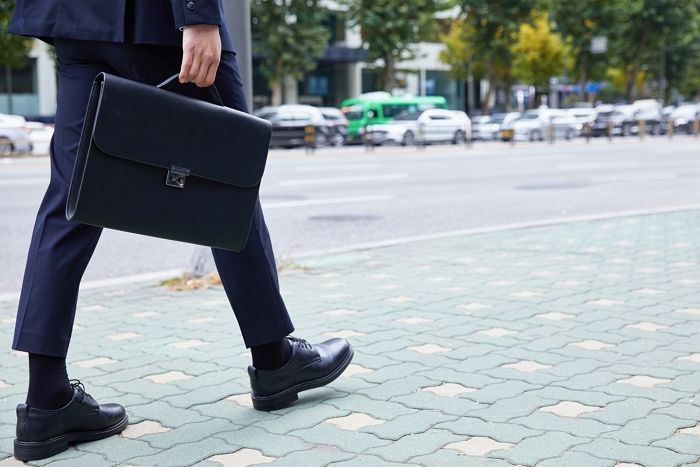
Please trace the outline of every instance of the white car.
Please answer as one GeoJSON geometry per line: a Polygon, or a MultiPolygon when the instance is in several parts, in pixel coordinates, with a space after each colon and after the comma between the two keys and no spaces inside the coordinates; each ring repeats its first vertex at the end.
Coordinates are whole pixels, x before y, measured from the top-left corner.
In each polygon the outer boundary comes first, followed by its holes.
{"type": "Polygon", "coordinates": [[[38,122],[27,122],[26,127],[27,131],[29,131],[29,139],[32,146],[32,155],[45,155],[49,154],[50,146],[50,142],[54,132],[53,126],[48,125],[38,122]]]}
{"type": "Polygon", "coordinates": [[[554,131],[554,139],[571,139],[575,137],[577,133],[575,120],[563,110],[557,109],[550,109],[543,106],[537,109],[527,110],[516,120],[512,123],[513,136],[515,140],[526,141],[543,141],[551,137],[551,132],[554,131]]]}
{"type": "Polygon", "coordinates": [[[6,156],[15,153],[26,153],[31,152],[32,148],[26,124],[26,120],[20,116],[0,114],[0,156],[6,156]]]}
{"type": "Polygon", "coordinates": [[[568,115],[572,117],[575,123],[577,134],[582,135],[584,134],[584,129],[586,125],[589,125],[591,129],[591,135],[595,121],[598,116],[598,111],[593,108],[571,108],[566,111],[568,115]]]}
{"type": "Polygon", "coordinates": [[[418,142],[430,143],[443,142],[451,142],[455,144],[463,143],[471,139],[471,121],[465,112],[442,109],[429,109],[422,112],[403,112],[397,115],[392,122],[372,125],[368,127],[367,131],[371,132],[372,141],[376,144],[393,143],[404,145],[412,145],[418,142]]]}
{"type": "Polygon", "coordinates": [[[473,139],[490,140],[496,140],[501,138],[501,130],[504,128],[508,128],[511,123],[520,116],[520,112],[510,112],[506,113],[497,113],[490,116],[483,117],[479,117],[479,123],[473,125],[473,139]]]}
{"type": "Polygon", "coordinates": [[[673,123],[674,131],[679,132],[685,132],[692,135],[693,131],[694,120],[700,120],[700,104],[682,104],[676,108],[670,113],[669,118],[673,123]]]}

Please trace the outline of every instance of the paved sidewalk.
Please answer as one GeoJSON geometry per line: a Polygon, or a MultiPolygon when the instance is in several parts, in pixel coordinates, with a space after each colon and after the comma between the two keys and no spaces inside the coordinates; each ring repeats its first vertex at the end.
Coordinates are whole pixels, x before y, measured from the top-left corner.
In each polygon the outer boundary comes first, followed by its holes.
{"type": "MultiPolygon", "coordinates": [[[[295,467],[413,465],[438,466],[607,466],[636,464],[657,467],[691,464],[700,457],[700,210],[451,238],[305,260],[282,275],[284,292],[300,336],[316,341],[335,335],[349,338],[356,347],[356,359],[345,375],[329,387],[305,393],[295,406],[265,414],[251,409],[245,368],[249,360],[221,288],[173,293],[152,283],[83,292],[70,357],[71,376],[87,381],[88,391],[101,401],[116,400],[128,407],[132,424],[122,436],[83,445],[37,465],[241,466],[267,462],[295,467]]],[[[13,465],[14,405],[24,397],[26,356],[4,351],[0,361],[0,460],[0,466],[13,465]]],[[[0,348],[10,346],[14,304],[0,303],[0,348]]]]}

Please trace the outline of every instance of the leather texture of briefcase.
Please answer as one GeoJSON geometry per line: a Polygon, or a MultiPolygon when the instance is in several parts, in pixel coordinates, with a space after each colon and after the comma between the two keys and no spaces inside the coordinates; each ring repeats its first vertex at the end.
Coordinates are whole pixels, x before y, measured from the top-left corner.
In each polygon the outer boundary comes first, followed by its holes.
{"type": "MultiPolygon", "coordinates": [[[[175,80],[176,74],[156,87],[101,73],[95,79],[88,105],[66,207],[66,219],[81,223],[235,251],[243,250],[246,242],[268,153],[271,131],[270,123],[254,116],[217,104],[187,97],[160,88],[175,80]]],[[[215,87],[209,91],[220,104],[221,100],[215,87]]]]}

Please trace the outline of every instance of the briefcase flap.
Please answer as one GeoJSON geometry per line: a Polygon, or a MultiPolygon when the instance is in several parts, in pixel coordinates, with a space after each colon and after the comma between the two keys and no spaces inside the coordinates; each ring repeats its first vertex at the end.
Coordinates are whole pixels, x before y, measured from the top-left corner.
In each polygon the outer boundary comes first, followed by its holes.
{"type": "Polygon", "coordinates": [[[252,187],[259,184],[264,171],[271,133],[271,125],[267,121],[233,109],[187,97],[165,90],[103,73],[96,78],[103,81],[93,133],[93,141],[101,151],[113,156],[159,167],[168,170],[174,167],[189,169],[189,175],[239,187],[252,187]]]}

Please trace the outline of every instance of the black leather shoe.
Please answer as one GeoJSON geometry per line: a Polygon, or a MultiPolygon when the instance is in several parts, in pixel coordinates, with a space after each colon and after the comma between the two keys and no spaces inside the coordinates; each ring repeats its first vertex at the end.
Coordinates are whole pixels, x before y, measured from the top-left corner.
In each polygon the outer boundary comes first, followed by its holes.
{"type": "Polygon", "coordinates": [[[84,390],[84,386],[78,381],[71,381],[74,392],[73,397],[64,407],[54,410],[45,410],[22,404],[17,405],[17,437],[14,441],[14,455],[18,460],[27,461],[43,459],[57,454],[68,449],[69,444],[85,441],[91,441],[105,438],[123,431],[129,423],[125,409],[117,404],[99,404],[84,390]]]}
{"type": "Polygon", "coordinates": [[[258,410],[267,411],[284,408],[298,399],[298,392],[326,385],[333,381],[347,368],[353,357],[353,347],[344,339],[334,338],[317,345],[311,345],[305,340],[289,336],[288,340],[291,348],[291,356],[289,361],[281,368],[274,370],[255,369],[252,365],[248,367],[252,390],[251,395],[254,408],[258,410]]]}

